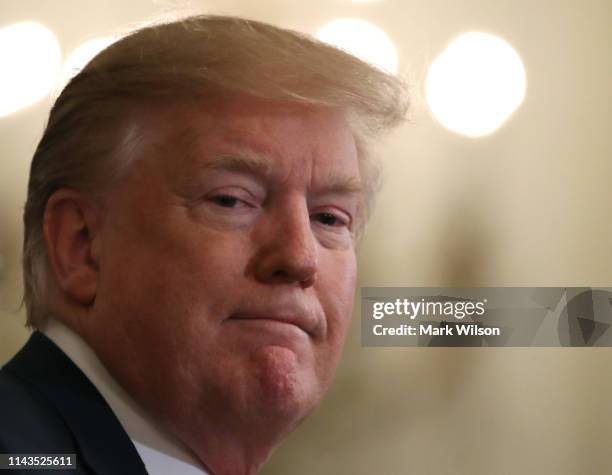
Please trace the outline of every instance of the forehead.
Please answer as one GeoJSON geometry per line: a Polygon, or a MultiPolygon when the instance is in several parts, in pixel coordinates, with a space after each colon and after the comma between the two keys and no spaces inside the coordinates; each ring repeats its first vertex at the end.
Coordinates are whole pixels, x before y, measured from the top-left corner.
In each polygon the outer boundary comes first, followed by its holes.
{"type": "Polygon", "coordinates": [[[157,114],[154,129],[163,131],[155,137],[156,147],[160,153],[156,154],[166,172],[173,173],[185,168],[193,170],[220,156],[245,160],[266,168],[270,175],[286,175],[298,169],[307,174],[332,174],[350,176],[356,181],[360,178],[354,137],[343,113],[334,109],[266,101],[246,96],[234,97],[192,104],[182,104],[157,114]]]}

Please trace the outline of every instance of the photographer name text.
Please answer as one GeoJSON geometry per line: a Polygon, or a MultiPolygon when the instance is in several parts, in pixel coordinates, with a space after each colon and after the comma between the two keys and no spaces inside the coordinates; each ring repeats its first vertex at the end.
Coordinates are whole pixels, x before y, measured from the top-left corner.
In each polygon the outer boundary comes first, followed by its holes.
{"type": "Polygon", "coordinates": [[[479,323],[473,322],[460,322],[466,318],[483,317],[486,312],[487,299],[477,301],[461,300],[434,301],[423,298],[419,300],[403,299],[398,298],[394,301],[377,301],[373,303],[371,317],[379,322],[372,326],[372,333],[376,336],[437,336],[450,337],[473,336],[499,336],[501,332],[500,328],[483,326],[479,323]],[[426,322],[417,324],[414,320],[422,317],[439,319],[439,323],[426,322]],[[407,319],[410,323],[402,323],[399,319],[407,319]],[[394,320],[393,324],[389,325],[390,320],[394,320]],[[452,324],[444,320],[450,319],[452,324]]]}

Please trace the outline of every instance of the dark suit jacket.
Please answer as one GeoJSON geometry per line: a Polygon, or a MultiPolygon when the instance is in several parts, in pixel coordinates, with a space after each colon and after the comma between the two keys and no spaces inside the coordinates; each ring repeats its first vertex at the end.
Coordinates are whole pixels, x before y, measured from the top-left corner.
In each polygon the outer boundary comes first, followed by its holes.
{"type": "Polygon", "coordinates": [[[77,470],[56,470],[2,471],[2,473],[17,473],[67,475],[95,474],[122,475],[146,475],[146,469],[133,444],[108,405],[94,386],[74,363],[49,339],[41,332],[34,332],[26,344],[0,371],[0,453],[77,454],[77,470]]]}

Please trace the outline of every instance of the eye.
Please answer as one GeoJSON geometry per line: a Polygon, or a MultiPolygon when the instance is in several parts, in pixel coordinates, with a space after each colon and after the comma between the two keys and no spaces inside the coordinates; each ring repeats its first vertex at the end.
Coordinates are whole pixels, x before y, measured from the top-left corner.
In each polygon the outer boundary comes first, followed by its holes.
{"type": "Polygon", "coordinates": [[[241,200],[236,197],[229,195],[217,195],[210,198],[210,201],[222,207],[229,208],[234,208],[241,204],[241,200]]]}
{"type": "Polygon", "coordinates": [[[313,218],[322,224],[331,227],[346,226],[346,223],[340,218],[334,214],[327,212],[313,214],[313,218]]]}

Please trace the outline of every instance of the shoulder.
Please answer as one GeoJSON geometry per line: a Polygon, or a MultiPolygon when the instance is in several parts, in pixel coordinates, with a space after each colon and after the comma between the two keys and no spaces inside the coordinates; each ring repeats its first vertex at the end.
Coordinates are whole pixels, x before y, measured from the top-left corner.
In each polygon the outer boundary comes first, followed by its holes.
{"type": "Polygon", "coordinates": [[[7,370],[3,368],[0,372],[0,426],[0,453],[30,452],[59,453],[73,451],[75,445],[70,431],[54,407],[40,394],[35,389],[7,370]]]}
{"type": "Polygon", "coordinates": [[[78,469],[75,473],[115,473],[146,474],[146,470],[132,442],[111,409],[93,384],[68,356],[47,337],[39,332],[34,332],[26,344],[0,371],[0,453],[76,454],[78,469]]]}

